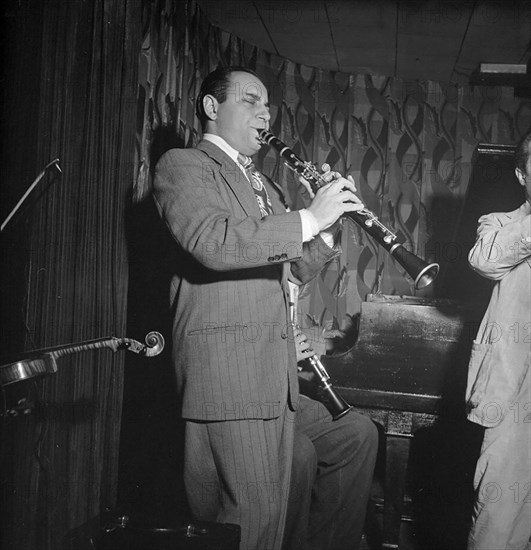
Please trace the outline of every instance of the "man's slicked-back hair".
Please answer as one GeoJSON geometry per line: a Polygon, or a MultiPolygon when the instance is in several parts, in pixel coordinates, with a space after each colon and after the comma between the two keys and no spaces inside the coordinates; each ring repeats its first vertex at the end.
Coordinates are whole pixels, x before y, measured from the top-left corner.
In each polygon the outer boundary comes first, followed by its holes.
{"type": "Polygon", "coordinates": [[[246,67],[229,66],[227,67],[219,67],[206,76],[202,83],[199,94],[196,100],[196,114],[200,121],[203,129],[208,118],[204,110],[203,100],[206,95],[212,95],[219,103],[223,103],[227,97],[227,92],[230,85],[229,78],[232,72],[246,72],[260,79],[256,72],[246,67]]]}
{"type": "Polygon", "coordinates": [[[529,145],[531,142],[531,132],[528,132],[520,141],[516,147],[515,154],[515,162],[516,168],[520,169],[524,174],[531,175],[531,174],[527,174],[527,164],[529,156],[529,145]]]}

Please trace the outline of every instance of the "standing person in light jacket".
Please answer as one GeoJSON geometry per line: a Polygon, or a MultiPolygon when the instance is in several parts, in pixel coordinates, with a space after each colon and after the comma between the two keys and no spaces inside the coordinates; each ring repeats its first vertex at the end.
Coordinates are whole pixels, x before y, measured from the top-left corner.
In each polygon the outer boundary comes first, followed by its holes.
{"type": "Polygon", "coordinates": [[[473,521],[468,544],[468,550],[522,550],[530,548],[531,526],[531,379],[530,370],[531,322],[531,134],[527,134],[518,146],[516,153],[516,177],[525,190],[526,201],[515,211],[493,213],[480,217],[476,242],[469,255],[469,262],[474,270],[495,282],[490,301],[474,342],[470,361],[467,391],[468,419],[485,427],[484,439],[476,468],[474,481],[476,496],[473,521]]]}

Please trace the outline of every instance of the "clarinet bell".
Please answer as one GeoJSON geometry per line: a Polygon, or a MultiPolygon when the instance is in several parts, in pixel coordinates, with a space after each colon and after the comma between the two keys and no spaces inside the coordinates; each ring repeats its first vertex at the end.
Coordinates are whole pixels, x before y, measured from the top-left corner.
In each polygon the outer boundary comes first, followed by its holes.
{"type": "Polygon", "coordinates": [[[431,263],[429,264],[417,256],[410,252],[403,245],[396,245],[390,249],[390,253],[405,270],[413,280],[415,289],[422,289],[430,285],[435,279],[439,271],[439,264],[435,263],[431,263]]]}

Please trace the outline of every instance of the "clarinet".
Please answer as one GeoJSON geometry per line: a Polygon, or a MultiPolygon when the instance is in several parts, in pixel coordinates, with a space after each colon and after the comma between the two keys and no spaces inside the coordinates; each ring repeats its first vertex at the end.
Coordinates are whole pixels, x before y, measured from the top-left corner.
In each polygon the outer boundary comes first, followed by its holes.
{"type": "Polygon", "coordinates": [[[331,414],[334,421],[340,418],[350,411],[353,407],[346,402],[335,390],[330,382],[330,377],[324,366],[320,360],[317,354],[315,354],[306,359],[307,361],[318,378],[318,383],[324,392],[326,396],[324,403],[331,414]]]}
{"type": "MultiPolygon", "coordinates": [[[[336,420],[340,418],[353,408],[336,392],[331,383],[329,375],[317,354],[313,353],[314,354],[301,360],[298,364],[308,365],[317,377],[317,383],[323,391],[324,396],[323,403],[332,415],[332,419],[336,420]]],[[[296,323],[292,323],[295,333],[302,333],[301,327],[296,323]]],[[[314,351],[311,347],[305,350],[310,353],[314,351]]],[[[302,367],[297,367],[302,371],[302,367]]]]}
{"type": "MultiPolygon", "coordinates": [[[[426,287],[434,281],[439,271],[439,265],[435,263],[428,263],[410,252],[398,241],[396,234],[379,221],[376,215],[364,208],[358,211],[345,213],[347,217],[356,223],[382,246],[403,267],[413,280],[416,289],[421,289],[426,287]]],[[[314,193],[327,183],[314,165],[309,162],[301,160],[287,145],[274,135],[266,130],[260,130],[259,135],[259,140],[263,145],[268,145],[277,151],[288,167],[308,181],[314,193]]]]}

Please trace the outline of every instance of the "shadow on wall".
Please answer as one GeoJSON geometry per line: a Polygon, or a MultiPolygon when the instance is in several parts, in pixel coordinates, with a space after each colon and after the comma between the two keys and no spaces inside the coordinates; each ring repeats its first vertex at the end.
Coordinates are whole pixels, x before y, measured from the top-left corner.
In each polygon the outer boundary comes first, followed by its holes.
{"type": "Polygon", "coordinates": [[[514,173],[514,157],[509,148],[503,155],[488,150],[496,151],[496,146],[482,145],[482,152],[475,151],[472,162],[473,167],[464,199],[436,198],[432,205],[433,237],[429,244],[431,253],[441,266],[441,271],[436,282],[436,297],[449,298],[467,302],[487,304],[492,290],[492,282],[472,271],[468,264],[468,254],[475,241],[479,216],[493,212],[511,211],[519,207],[524,201],[523,187],[519,184],[514,173]]]}
{"type": "MultiPolygon", "coordinates": [[[[172,321],[169,308],[169,284],[176,260],[176,246],[160,217],[150,195],[141,202],[127,204],[126,225],[129,260],[128,334],[141,340],[149,331],[156,330],[162,333],[166,341],[165,349],[159,356],[147,359],[135,356],[128,356],[125,364],[123,414],[122,420],[117,511],[159,525],[172,524],[188,515],[182,480],[182,423],[179,417],[180,406],[171,357],[171,333],[172,321]]],[[[163,128],[153,137],[151,166],[154,167],[162,154],[169,149],[183,146],[172,128],[163,128]]]]}

